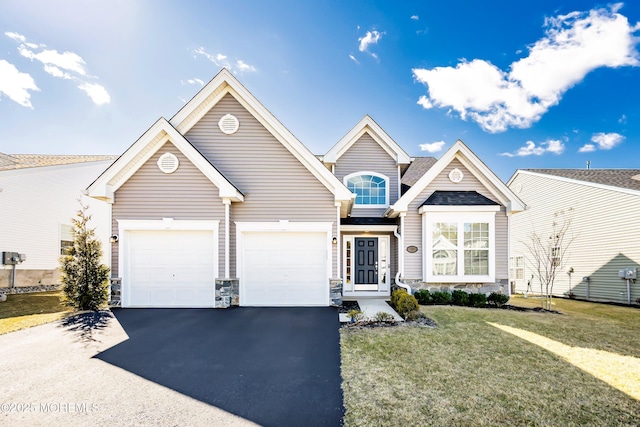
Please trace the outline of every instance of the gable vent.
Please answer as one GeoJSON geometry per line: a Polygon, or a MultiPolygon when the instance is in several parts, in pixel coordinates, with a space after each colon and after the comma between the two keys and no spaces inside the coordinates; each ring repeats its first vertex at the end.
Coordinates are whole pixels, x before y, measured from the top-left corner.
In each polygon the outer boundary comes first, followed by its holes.
{"type": "Polygon", "coordinates": [[[176,171],[179,165],[179,160],[174,154],[170,153],[166,153],[161,155],[157,163],[160,170],[164,173],[168,174],[172,173],[176,171]]]}
{"type": "Polygon", "coordinates": [[[234,116],[230,114],[226,114],[219,120],[218,125],[222,132],[228,135],[234,134],[239,128],[239,123],[238,119],[234,116]]]}

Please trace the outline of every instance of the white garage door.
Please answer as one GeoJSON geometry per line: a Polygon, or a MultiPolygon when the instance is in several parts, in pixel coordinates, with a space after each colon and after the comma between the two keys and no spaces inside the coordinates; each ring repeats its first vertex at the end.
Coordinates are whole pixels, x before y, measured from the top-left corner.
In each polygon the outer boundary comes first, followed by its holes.
{"type": "Polygon", "coordinates": [[[212,231],[155,230],[151,231],[127,231],[127,243],[128,253],[124,260],[126,273],[123,279],[123,306],[136,307],[213,307],[215,298],[215,265],[214,235],[212,231]]]}
{"type": "Polygon", "coordinates": [[[308,306],[313,305],[328,306],[329,300],[327,234],[322,232],[244,232],[242,236],[243,242],[240,283],[241,289],[240,299],[241,305],[256,306],[308,306]]]}

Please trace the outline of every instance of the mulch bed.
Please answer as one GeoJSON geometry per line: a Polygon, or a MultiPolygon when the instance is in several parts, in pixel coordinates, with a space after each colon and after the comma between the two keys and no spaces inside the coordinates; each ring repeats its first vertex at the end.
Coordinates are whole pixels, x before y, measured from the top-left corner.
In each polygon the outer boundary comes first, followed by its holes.
{"type": "Polygon", "coordinates": [[[343,313],[345,314],[352,310],[360,310],[360,308],[357,301],[343,301],[341,306],[338,307],[338,309],[339,313],[343,313]]]}

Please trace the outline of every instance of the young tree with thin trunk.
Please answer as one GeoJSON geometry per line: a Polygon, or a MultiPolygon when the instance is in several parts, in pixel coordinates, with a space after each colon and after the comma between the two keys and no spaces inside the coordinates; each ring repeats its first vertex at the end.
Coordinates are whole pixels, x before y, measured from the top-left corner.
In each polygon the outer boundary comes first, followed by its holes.
{"type": "Polygon", "coordinates": [[[98,310],[108,302],[108,284],[109,268],[100,262],[102,255],[101,242],[95,238],[95,229],[87,226],[92,216],[87,213],[88,207],[79,202],[81,206],[75,217],[71,219],[74,226],[74,239],[73,246],[68,248],[67,253],[60,257],[61,280],[63,285],[63,301],[68,305],[80,310],[98,310]]]}
{"type": "Polygon", "coordinates": [[[572,220],[573,208],[569,208],[568,211],[561,210],[553,213],[554,217],[550,228],[545,232],[538,232],[534,229],[530,236],[529,241],[524,243],[530,254],[528,262],[540,284],[541,292],[543,298],[542,303],[542,307],[549,310],[551,309],[553,288],[558,273],[564,269],[566,262],[566,257],[569,248],[575,237],[569,233],[572,220]]]}

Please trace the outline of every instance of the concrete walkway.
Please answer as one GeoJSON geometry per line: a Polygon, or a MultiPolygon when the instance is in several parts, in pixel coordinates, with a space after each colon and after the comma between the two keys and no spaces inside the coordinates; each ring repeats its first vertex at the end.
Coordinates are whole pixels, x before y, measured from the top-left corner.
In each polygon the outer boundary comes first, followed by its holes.
{"type": "MultiPolygon", "coordinates": [[[[393,315],[396,321],[404,321],[402,317],[387,303],[385,299],[381,298],[374,298],[370,299],[357,299],[358,304],[360,307],[360,309],[368,319],[373,319],[378,312],[385,312],[393,315]]],[[[340,322],[344,323],[350,321],[346,313],[339,314],[340,322]]]]}

